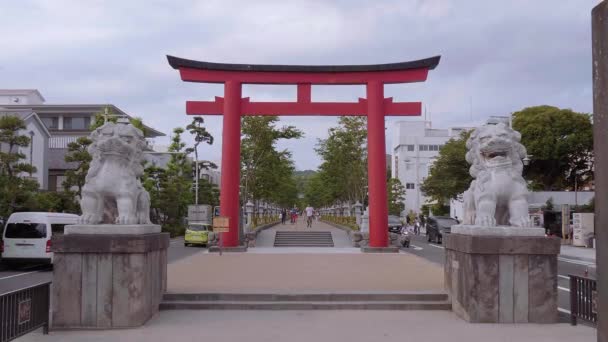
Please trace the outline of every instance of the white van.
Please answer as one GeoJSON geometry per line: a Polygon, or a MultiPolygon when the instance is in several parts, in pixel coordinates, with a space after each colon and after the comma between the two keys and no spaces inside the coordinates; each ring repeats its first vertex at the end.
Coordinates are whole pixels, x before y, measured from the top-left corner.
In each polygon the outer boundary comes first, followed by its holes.
{"type": "Polygon", "coordinates": [[[19,212],[11,214],[7,221],[2,235],[3,245],[0,249],[2,251],[2,261],[9,264],[22,263],[52,263],[51,238],[52,234],[63,234],[65,225],[76,224],[79,216],[74,214],[41,212],[19,212]]]}

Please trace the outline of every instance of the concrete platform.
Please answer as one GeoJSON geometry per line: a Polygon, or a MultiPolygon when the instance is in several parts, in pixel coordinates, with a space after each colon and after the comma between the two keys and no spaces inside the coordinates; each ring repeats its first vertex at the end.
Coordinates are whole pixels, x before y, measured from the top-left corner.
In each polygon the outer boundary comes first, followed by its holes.
{"type": "Polygon", "coordinates": [[[320,253],[316,254],[292,253],[289,248],[284,248],[285,253],[226,253],[222,255],[215,253],[200,253],[169,264],[167,293],[219,293],[230,292],[234,293],[253,292],[271,293],[314,291],[320,292],[389,291],[444,291],[443,280],[443,268],[435,264],[408,253],[370,254],[356,253],[320,253]]]}
{"type": "Polygon", "coordinates": [[[23,342],[34,342],[127,341],[131,342],[180,341],[212,341],[216,342],[233,341],[288,341],[292,342],[331,341],[366,342],[372,341],[393,342],[414,341],[437,342],[485,341],[500,342],[596,342],[596,329],[581,325],[557,324],[549,326],[541,324],[514,324],[510,325],[490,324],[472,324],[465,322],[449,311],[212,311],[184,311],[162,311],[143,327],[134,329],[125,329],[118,331],[71,331],[53,332],[44,336],[40,330],[15,340],[23,342]]]}

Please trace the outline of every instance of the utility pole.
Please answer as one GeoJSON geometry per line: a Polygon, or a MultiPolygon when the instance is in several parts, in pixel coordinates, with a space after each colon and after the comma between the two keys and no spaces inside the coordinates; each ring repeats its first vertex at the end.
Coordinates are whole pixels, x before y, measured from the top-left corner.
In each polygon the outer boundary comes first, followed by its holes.
{"type": "Polygon", "coordinates": [[[595,218],[597,247],[596,251],[597,283],[597,318],[597,342],[608,342],[608,272],[601,271],[608,269],[608,210],[608,158],[608,1],[603,1],[592,10],[592,45],[593,105],[594,109],[593,120],[595,170],[602,170],[595,173],[596,186],[595,197],[595,218]]]}

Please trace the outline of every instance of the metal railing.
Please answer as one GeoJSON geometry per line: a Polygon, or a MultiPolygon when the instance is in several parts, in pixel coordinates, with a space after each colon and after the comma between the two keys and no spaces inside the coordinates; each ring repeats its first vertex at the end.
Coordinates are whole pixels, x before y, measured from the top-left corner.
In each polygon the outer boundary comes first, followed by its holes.
{"type": "Polygon", "coordinates": [[[43,326],[43,333],[48,335],[49,321],[50,295],[50,288],[51,282],[45,282],[39,284],[9,292],[0,294],[0,342],[10,341],[39,328],[43,326]]]}
{"type": "Polygon", "coordinates": [[[586,321],[594,325],[597,325],[597,295],[596,280],[585,276],[569,275],[570,279],[570,300],[571,322],[572,325],[576,325],[578,319],[586,321]]]}

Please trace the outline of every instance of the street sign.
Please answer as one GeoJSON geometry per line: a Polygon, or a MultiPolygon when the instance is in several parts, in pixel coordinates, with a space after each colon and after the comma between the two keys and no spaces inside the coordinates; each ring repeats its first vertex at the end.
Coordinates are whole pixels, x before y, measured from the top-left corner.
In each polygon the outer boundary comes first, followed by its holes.
{"type": "Polygon", "coordinates": [[[218,216],[213,218],[213,231],[216,232],[222,232],[224,233],[229,231],[229,217],[223,216],[218,216]]]}
{"type": "Polygon", "coordinates": [[[202,222],[210,224],[212,215],[212,207],[209,205],[188,205],[188,216],[187,218],[189,222],[202,222]]]}

